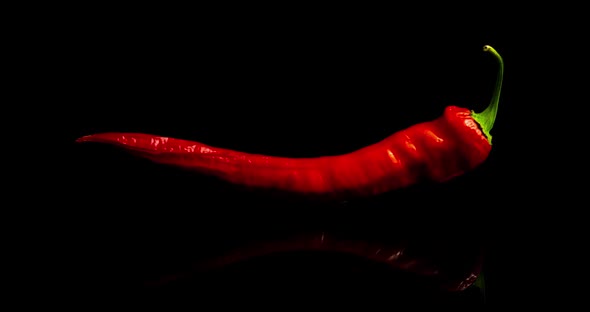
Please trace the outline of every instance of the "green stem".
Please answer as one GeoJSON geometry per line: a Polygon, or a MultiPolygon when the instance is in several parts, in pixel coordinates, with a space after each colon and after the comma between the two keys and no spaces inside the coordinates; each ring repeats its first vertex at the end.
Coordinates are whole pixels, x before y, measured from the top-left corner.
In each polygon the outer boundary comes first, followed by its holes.
{"type": "Polygon", "coordinates": [[[502,85],[503,78],[504,66],[503,60],[499,53],[492,47],[486,44],[483,48],[484,52],[489,52],[493,54],[496,58],[499,64],[499,68],[498,72],[495,86],[491,101],[487,108],[480,113],[476,113],[472,111],[472,117],[480,126],[483,132],[486,136],[491,145],[492,137],[490,131],[493,127],[497,114],[498,106],[502,85]]]}

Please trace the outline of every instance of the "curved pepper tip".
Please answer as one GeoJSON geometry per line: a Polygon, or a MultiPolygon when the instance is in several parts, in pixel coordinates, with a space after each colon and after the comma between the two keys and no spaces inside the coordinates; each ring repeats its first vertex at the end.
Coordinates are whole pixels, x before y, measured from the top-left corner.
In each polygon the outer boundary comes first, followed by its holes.
{"type": "Polygon", "coordinates": [[[80,137],[75,140],[76,143],[86,142],[90,141],[90,137],[92,136],[89,135],[84,136],[80,137]]]}

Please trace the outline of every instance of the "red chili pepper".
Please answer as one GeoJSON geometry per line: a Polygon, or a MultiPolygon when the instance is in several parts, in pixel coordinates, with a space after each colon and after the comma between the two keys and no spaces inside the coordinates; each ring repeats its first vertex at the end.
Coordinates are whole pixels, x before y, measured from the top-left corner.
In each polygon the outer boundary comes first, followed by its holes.
{"type": "Polygon", "coordinates": [[[443,182],[473,169],[485,161],[491,150],[491,136],[489,132],[495,122],[503,77],[503,60],[495,49],[486,44],[483,51],[492,53],[499,62],[499,71],[491,103],[482,113],[476,113],[467,109],[454,106],[447,107],[441,117],[432,121],[417,124],[394,134],[377,143],[344,155],[309,158],[289,158],[252,154],[210,146],[198,142],[139,133],[100,133],[79,138],[76,142],[99,142],[120,146],[154,162],[176,166],[212,175],[232,183],[254,187],[274,189],[303,194],[327,195],[331,196],[348,195],[362,196],[373,195],[412,185],[426,179],[437,182],[443,182]]]}

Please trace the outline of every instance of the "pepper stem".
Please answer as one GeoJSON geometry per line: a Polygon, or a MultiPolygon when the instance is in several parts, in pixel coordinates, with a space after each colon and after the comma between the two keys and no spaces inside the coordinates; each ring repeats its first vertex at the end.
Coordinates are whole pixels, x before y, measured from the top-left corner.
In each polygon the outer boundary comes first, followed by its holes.
{"type": "Polygon", "coordinates": [[[496,81],[494,90],[491,101],[487,108],[483,111],[479,113],[471,112],[472,117],[480,126],[483,132],[491,145],[492,140],[492,136],[489,132],[493,127],[496,118],[503,79],[504,65],[503,60],[499,53],[492,47],[486,44],[483,48],[484,52],[489,52],[493,54],[497,60],[499,64],[499,68],[496,81]]]}

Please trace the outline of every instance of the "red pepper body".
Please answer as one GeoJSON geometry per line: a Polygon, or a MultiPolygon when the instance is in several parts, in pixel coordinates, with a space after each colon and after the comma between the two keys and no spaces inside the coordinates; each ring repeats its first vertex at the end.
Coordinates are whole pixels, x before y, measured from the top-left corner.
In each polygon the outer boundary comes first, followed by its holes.
{"type": "Polygon", "coordinates": [[[441,117],[432,121],[417,124],[394,134],[377,143],[347,154],[312,158],[287,158],[245,153],[206,145],[197,142],[138,133],[103,133],[80,137],[77,142],[100,142],[120,146],[154,162],[176,166],[212,175],[235,184],[293,192],[301,194],[363,196],[373,195],[408,186],[426,179],[437,182],[442,182],[459,175],[480,165],[490,153],[491,145],[472,117],[470,110],[450,105],[441,117]]]}

